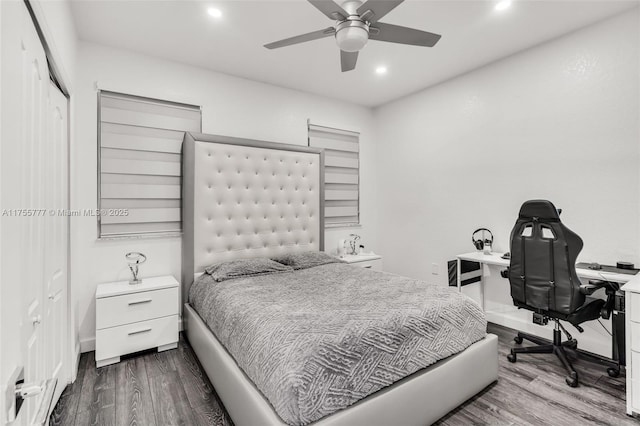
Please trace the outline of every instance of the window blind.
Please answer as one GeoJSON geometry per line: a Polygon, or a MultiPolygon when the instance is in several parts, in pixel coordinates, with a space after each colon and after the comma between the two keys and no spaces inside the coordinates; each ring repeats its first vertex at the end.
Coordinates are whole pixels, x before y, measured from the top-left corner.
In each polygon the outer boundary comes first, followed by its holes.
{"type": "Polygon", "coordinates": [[[359,224],[359,133],[345,130],[334,129],[309,123],[308,130],[309,146],[324,149],[325,155],[325,226],[351,226],[359,224]]]}
{"type": "Polygon", "coordinates": [[[99,237],[108,237],[181,233],[180,205],[181,191],[181,146],[185,131],[201,132],[201,114],[200,107],[145,98],[111,92],[101,91],[99,95],[99,208],[101,213],[98,217],[99,237]]]}

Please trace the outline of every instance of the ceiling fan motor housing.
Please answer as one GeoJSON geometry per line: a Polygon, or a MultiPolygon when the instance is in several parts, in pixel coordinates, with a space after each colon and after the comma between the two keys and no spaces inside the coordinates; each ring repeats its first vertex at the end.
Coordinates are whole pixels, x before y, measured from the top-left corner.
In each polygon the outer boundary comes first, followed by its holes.
{"type": "Polygon", "coordinates": [[[362,21],[356,16],[350,16],[347,20],[337,23],[335,36],[337,44],[342,51],[349,52],[356,52],[362,49],[367,44],[369,36],[369,25],[362,21]]]}
{"type": "Polygon", "coordinates": [[[363,0],[343,0],[341,1],[337,1],[336,3],[345,11],[350,15],[357,15],[357,11],[360,6],[366,2],[363,0]]]}

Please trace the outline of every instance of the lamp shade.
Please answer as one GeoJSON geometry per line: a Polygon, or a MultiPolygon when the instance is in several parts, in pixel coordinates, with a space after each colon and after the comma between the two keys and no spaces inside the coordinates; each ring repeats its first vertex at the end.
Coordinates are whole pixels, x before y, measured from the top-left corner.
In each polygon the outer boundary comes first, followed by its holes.
{"type": "Polygon", "coordinates": [[[368,43],[368,32],[365,28],[357,26],[350,26],[338,29],[335,36],[337,44],[342,51],[349,52],[356,52],[362,49],[368,43]]]}

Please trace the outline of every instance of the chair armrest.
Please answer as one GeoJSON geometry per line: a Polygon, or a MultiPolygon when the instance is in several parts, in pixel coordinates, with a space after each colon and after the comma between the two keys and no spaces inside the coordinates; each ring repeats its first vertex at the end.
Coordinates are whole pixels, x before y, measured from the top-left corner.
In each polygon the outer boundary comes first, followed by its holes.
{"type": "Polygon", "coordinates": [[[615,303],[615,296],[616,292],[619,288],[619,284],[601,280],[591,280],[586,284],[582,284],[580,287],[580,292],[586,295],[591,295],[600,288],[604,288],[607,296],[606,302],[602,308],[601,313],[601,317],[604,319],[609,319],[614,307],[615,303]]]}
{"type": "Polygon", "coordinates": [[[596,291],[601,288],[605,287],[606,282],[605,281],[597,280],[589,280],[588,284],[581,284],[580,288],[580,292],[583,294],[587,295],[591,295],[596,291]]]}
{"type": "Polygon", "coordinates": [[[600,280],[589,280],[587,284],[581,284],[580,288],[580,292],[586,295],[592,295],[596,291],[601,288],[605,288],[606,292],[614,292],[618,290],[614,283],[608,281],[600,280]]]}

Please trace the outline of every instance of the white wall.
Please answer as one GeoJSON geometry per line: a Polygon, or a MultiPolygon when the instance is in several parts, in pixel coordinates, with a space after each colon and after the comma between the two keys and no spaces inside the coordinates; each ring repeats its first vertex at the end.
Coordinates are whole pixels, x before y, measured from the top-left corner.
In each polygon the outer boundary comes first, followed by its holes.
{"type": "MultiPolygon", "coordinates": [[[[351,232],[361,233],[365,245],[376,249],[376,179],[374,167],[375,151],[372,113],[370,109],[278,87],[140,55],[99,45],[81,42],[79,46],[76,92],[76,123],[77,141],[72,160],[74,179],[72,189],[73,209],[97,208],[97,135],[96,86],[103,89],[193,104],[202,106],[203,132],[217,134],[303,145],[307,144],[306,122],[309,117],[312,122],[361,132],[361,228],[355,230],[345,229],[327,231],[325,241],[326,250],[334,249],[339,239],[351,232]]],[[[78,325],[83,352],[93,349],[95,330],[95,313],[94,292],[98,283],[125,279],[129,276],[123,255],[128,251],[136,250],[148,254],[148,260],[141,269],[143,276],[170,274],[177,278],[181,276],[181,243],[179,238],[112,241],[97,241],[97,230],[95,217],[73,218],[72,225],[72,287],[79,304],[78,325]]]]}
{"type": "Polygon", "coordinates": [[[622,259],[640,264],[639,95],[638,11],[634,10],[499,61],[408,97],[380,107],[375,112],[378,133],[377,168],[385,173],[379,180],[379,251],[383,254],[386,270],[443,284],[447,282],[446,262],[459,253],[472,251],[471,232],[478,227],[490,227],[496,238],[495,251],[508,251],[510,233],[522,201],[545,197],[563,209],[562,220],[584,239],[585,245],[580,259],[608,264],[622,259]],[[436,263],[438,275],[432,275],[432,263],[436,263]]]}

